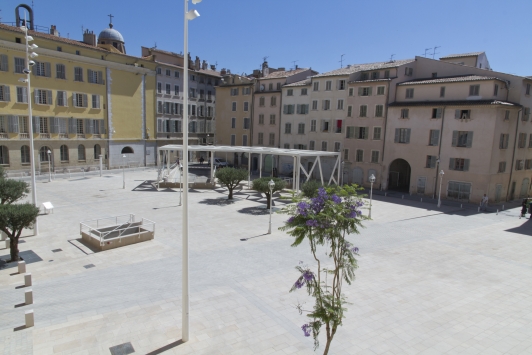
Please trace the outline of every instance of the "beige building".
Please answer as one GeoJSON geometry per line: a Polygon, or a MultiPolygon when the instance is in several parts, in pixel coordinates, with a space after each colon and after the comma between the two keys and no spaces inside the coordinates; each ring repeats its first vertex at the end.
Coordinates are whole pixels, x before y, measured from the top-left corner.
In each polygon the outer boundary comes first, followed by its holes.
{"type": "MultiPolygon", "coordinates": [[[[286,70],[282,68],[273,69],[268,67],[268,63],[264,62],[262,66],[262,72],[255,71],[254,75],[259,74],[254,87],[252,130],[253,134],[252,139],[252,146],[259,146],[280,147],[281,126],[280,123],[282,110],[295,110],[295,106],[291,105],[285,105],[282,100],[282,87],[291,83],[298,82],[311,76],[317,74],[317,72],[306,68],[296,68],[292,70],[286,70]]],[[[267,172],[271,171],[273,167],[277,166],[277,157],[267,155],[263,157],[263,170],[267,172]]],[[[257,171],[260,165],[258,161],[259,157],[253,157],[252,170],[257,171]]],[[[293,90],[290,96],[295,95],[293,90]]]]}
{"type": "MultiPolygon", "coordinates": [[[[250,140],[252,135],[251,119],[253,114],[252,110],[254,81],[255,79],[230,73],[223,68],[221,71],[222,78],[218,87],[216,87],[216,94],[217,98],[215,108],[217,114],[215,132],[215,145],[244,146],[251,146],[250,140]]],[[[227,155],[219,157],[236,166],[248,165],[248,158],[247,154],[238,154],[236,153],[231,156],[227,155]]]]}

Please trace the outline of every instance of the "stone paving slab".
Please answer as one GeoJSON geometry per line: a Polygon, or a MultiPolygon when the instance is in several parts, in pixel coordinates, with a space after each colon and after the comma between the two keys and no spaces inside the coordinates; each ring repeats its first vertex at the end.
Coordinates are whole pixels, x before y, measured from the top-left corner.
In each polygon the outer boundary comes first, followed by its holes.
{"type": "MultiPolygon", "coordinates": [[[[0,354],[110,354],[110,348],[130,341],[137,354],[313,354],[312,340],[303,336],[300,326],[307,321],[293,308],[297,301],[311,303],[303,292],[287,293],[297,276],[294,266],[300,261],[311,264],[312,260],[305,246],[290,248],[291,238],[277,230],[287,216],[273,214],[273,234],[266,236],[269,214],[248,213],[264,207],[262,200],[246,198],[246,191],[231,204],[209,203],[223,198],[223,190],[189,193],[191,341],[181,344],[181,210],[178,193],[134,190],[144,181],[156,178],[155,169],[126,173],[127,190],[122,190],[122,176],[96,177],[38,183],[38,201],[53,201],[55,213],[39,217],[40,236],[25,238],[19,249],[33,252],[43,260],[26,266],[33,277],[34,305],[13,308],[24,299],[24,289],[16,289],[23,281],[21,275],[11,275],[12,269],[0,270],[0,354]],[[80,221],[131,213],[157,222],[155,240],[97,253],[89,253],[76,246],[80,221]],[[23,324],[25,309],[35,310],[35,327],[13,331],[23,324]]],[[[518,218],[518,208],[497,215],[464,211],[451,206],[436,207],[426,203],[380,199],[372,203],[372,221],[352,240],[360,249],[359,267],[355,283],[345,289],[351,303],[346,318],[332,343],[331,354],[532,354],[532,228],[532,221],[518,218]]]]}

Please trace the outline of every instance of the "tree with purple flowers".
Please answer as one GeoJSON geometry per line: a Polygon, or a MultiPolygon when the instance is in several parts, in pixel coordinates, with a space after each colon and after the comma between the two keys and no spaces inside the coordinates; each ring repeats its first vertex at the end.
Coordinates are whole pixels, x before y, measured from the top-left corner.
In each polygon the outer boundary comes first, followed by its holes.
{"type": "Polygon", "coordinates": [[[345,315],[347,302],[346,297],[342,292],[344,282],[350,285],[354,279],[357,262],[358,248],[346,239],[351,235],[359,233],[359,229],[363,227],[362,221],[369,218],[362,214],[363,202],[357,193],[358,189],[356,186],[319,188],[317,196],[309,199],[294,198],[295,203],[283,208],[282,213],[287,213],[290,217],[280,229],[285,231],[295,239],[291,246],[298,246],[307,239],[311,253],[316,263],[314,270],[300,262],[296,268],[300,275],[290,290],[292,292],[305,287],[308,295],[314,298],[314,305],[312,310],[305,310],[301,304],[296,307],[301,314],[306,313],[310,321],[301,327],[305,336],[313,336],[315,350],[319,345],[318,337],[324,325],[326,333],[326,343],[324,354],[328,354],[332,340],[345,315]],[[323,247],[326,251],[326,258],[321,257],[323,247]]]}

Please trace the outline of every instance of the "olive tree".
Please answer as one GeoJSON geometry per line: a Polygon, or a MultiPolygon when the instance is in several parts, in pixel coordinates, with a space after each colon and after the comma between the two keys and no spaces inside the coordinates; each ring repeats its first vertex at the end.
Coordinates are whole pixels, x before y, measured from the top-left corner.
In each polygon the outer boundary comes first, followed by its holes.
{"type": "Polygon", "coordinates": [[[240,182],[248,178],[248,171],[244,169],[233,168],[229,167],[224,167],[216,170],[215,176],[218,180],[222,186],[226,186],[229,191],[228,199],[233,199],[233,190],[238,186],[240,182]]]}
{"type": "Polygon", "coordinates": [[[26,182],[6,179],[4,169],[0,166],[0,230],[4,232],[10,240],[10,249],[11,261],[15,261],[19,260],[18,253],[18,241],[23,229],[32,226],[33,223],[39,212],[39,209],[33,205],[28,203],[20,204],[15,203],[26,196],[29,191],[29,186],[26,182]]]}
{"type": "Polygon", "coordinates": [[[357,234],[362,226],[362,221],[366,219],[361,210],[363,203],[358,195],[356,186],[318,188],[316,197],[310,198],[295,197],[294,203],[286,207],[281,211],[291,216],[280,230],[286,230],[288,234],[294,238],[292,247],[300,246],[306,240],[310,248],[310,253],[315,262],[311,267],[300,263],[296,268],[298,272],[298,278],[290,290],[291,293],[305,287],[308,295],[314,299],[314,305],[312,309],[304,309],[301,304],[296,305],[301,315],[305,312],[310,320],[301,327],[305,336],[313,336],[315,349],[320,345],[318,339],[321,329],[325,327],[326,343],[323,355],[328,354],[334,336],[345,317],[347,299],[343,291],[344,283],[350,284],[354,280],[357,261],[358,250],[349,239],[353,234],[357,234]]]}
{"type": "Polygon", "coordinates": [[[252,181],[252,189],[260,192],[265,194],[267,199],[267,207],[269,210],[271,202],[271,198],[269,184],[270,180],[274,180],[274,186],[272,190],[272,193],[283,190],[286,185],[285,181],[279,178],[264,177],[262,178],[256,179],[252,181]]]}

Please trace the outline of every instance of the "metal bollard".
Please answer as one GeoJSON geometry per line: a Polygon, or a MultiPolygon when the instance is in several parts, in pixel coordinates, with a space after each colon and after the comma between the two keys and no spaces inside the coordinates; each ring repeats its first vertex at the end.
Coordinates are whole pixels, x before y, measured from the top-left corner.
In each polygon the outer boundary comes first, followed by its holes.
{"type": "Polygon", "coordinates": [[[464,208],[461,206],[463,206],[461,203],[460,208],[464,208]]]}
{"type": "Polygon", "coordinates": [[[24,276],[24,280],[26,288],[27,287],[32,285],[32,280],[31,273],[27,273],[24,276]]]}
{"type": "Polygon", "coordinates": [[[385,196],[386,198],[387,194],[385,191],[385,196]]]}
{"type": "Polygon", "coordinates": [[[498,216],[499,211],[498,208],[496,213],[498,216]]]}
{"type": "Polygon", "coordinates": [[[33,294],[31,289],[26,291],[25,292],[25,304],[28,305],[33,304],[33,294]]]}
{"type": "Polygon", "coordinates": [[[34,311],[32,310],[30,310],[25,312],[25,324],[26,328],[33,327],[34,325],[34,311]]]}
{"type": "Polygon", "coordinates": [[[402,195],[402,199],[404,199],[404,195],[402,195]]]}
{"type": "Polygon", "coordinates": [[[504,205],[502,205],[502,209],[504,212],[504,205]]]}
{"type": "Polygon", "coordinates": [[[477,212],[480,212],[480,208],[479,206],[477,212]]]}
{"type": "Polygon", "coordinates": [[[19,274],[27,273],[26,272],[26,265],[25,261],[19,261],[18,264],[18,270],[19,274]]]}
{"type": "Polygon", "coordinates": [[[421,197],[421,201],[422,203],[422,199],[421,197]]]}

